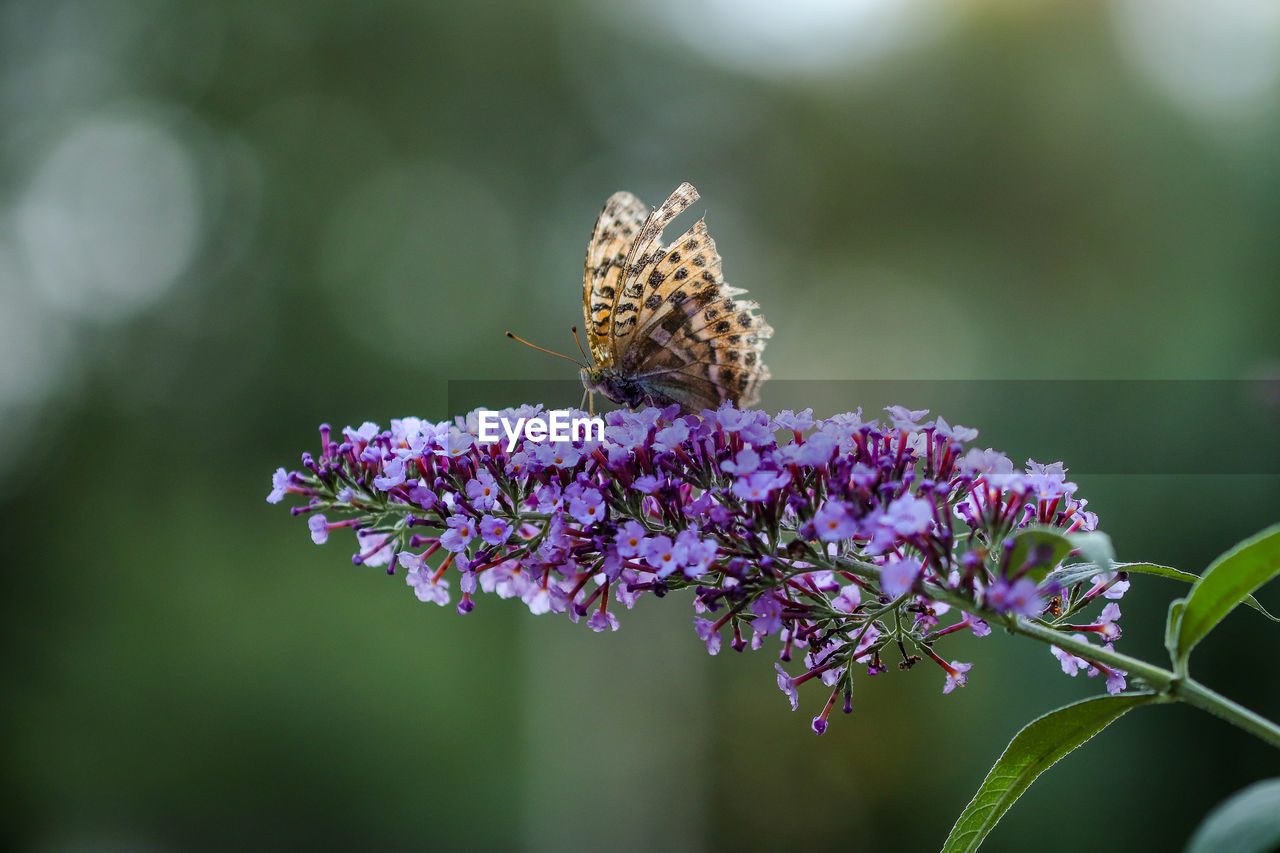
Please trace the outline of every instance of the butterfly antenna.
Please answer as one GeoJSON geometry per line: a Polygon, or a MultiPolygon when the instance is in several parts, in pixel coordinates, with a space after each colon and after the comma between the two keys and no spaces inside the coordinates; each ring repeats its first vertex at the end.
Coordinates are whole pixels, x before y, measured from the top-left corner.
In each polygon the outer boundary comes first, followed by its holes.
{"type": "Polygon", "coordinates": [[[548,354],[568,360],[585,369],[587,365],[581,363],[569,356],[549,350],[531,343],[507,330],[506,336],[530,347],[548,354]]]}
{"type": "Polygon", "coordinates": [[[583,355],[585,360],[590,361],[590,358],[587,354],[578,335],[578,331],[576,325],[572,325],[571,328],[571,332],[578,346],[580,351],[583,355]]]}

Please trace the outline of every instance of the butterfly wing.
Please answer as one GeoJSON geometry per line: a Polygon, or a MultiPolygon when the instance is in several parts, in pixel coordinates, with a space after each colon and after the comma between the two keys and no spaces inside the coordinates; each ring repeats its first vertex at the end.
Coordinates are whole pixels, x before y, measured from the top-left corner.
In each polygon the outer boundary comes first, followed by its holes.
{"type": "Polygon", "coordinates": [[[633,195],[621,191],[610,198],[600,216],[589,247],[584,278],[584,315],[595,365],[613,368],[641,386],[655,404],[673,400],[689,411],[717,407],[725,401],[744,407],[755,404],[759,385],[770,375],[761,358],[765,340],[773,333],[753,302],[736,299],[743,291],[725,284],[719,255],[702,219],[671,245],[662,245],[662,229],[700,197],[693,186],[684,182],[652,213],[633,195]]]}
{"type": "Polygon", "coordinates": [[[740,407],[757,403],[759,386],[770,374],[762,359],[763,349],[772,332],[755,302],[738,298],[744,291],[724,283],[720,257],[702,219],[691,228],[663,251],[656,261],[638,273],[643,286],[636,328],[619,366],[646,384],[663,389],[674,387],[678,393],[665,392],[689,408],[716,408],[726,400],[740,407]]]}
{"type": "Polygon", "coordinates": [[[640,301],[643,289],[642,275],[667,254],[661,240],[664,227],[697,200],[700,196],[691,184],[684,182],[660,205],[647,217],[627,255],[621,288],[613,310],[610,336],[612,365],[621,365],[642,312],[640,301]]]}
{"type": "Polygon", "coordinates": [[[593,360],[598,367],[613,365],[613,346],[611,338],[611,324],[622,289],[621,281],[629,256],[649,218],[649,208],[631,193],[618,191],[608,199],[597,220],[587,250],[584,273],[584,323],[593,360]]]}

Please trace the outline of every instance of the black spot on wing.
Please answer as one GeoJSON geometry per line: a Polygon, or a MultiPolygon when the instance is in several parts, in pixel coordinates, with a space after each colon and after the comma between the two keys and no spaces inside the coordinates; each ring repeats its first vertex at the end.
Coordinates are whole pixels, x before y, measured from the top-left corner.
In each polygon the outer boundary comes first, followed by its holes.
{"type": "Polygon", "coordinates": [[[687,317],[680,312],[672,312],[661,322],[661,326],[668,334],[673,335],[683,327],[687,322],[687,317]]]}

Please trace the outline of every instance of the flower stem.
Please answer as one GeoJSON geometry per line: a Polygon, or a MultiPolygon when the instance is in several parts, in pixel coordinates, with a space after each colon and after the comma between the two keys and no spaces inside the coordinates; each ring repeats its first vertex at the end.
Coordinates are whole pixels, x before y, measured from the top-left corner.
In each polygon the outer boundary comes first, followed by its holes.
{"type": "MultiPolygon", "coordinates": [[[[1215,715],[1276,748],[1280,748],[1280,726],[1188,677],[1180,677],[1174,672],[1131,656],[1082,641],[1040,623],[991,611],[958,592],[935,584],[926,584],[928,597],[945,602],[994,624],[1002,625],[1012,632],[1048,643],[1085,660],[1124,671],[1131,676],[1139,678],[1166,701],[1182,701],[1215,715]]],[[[841,559],[839,563],[842,568],[870,580],[877,580],[878,568],[871,564],[841,559]]]]}
{"type": "Polygon", "coordinates": [[[1138,677],[1155,691],[1166,694],[1177,677],[1174,672],[1122,653],[1106,649],[1037,623],[1025,619],[983,614],[983,618],[1004,623],[1010,631],[1034,638],[1058,647],[1071,654],[1094,663],[1121,670],[1131,676],[1138,677]]]}
{"type": "Polygon", "coordinates": [[[1184,678],[1174,681],[1170,688],[1169,695],[1217,716],[1255,736],[1274,747],[1280,748],[1280,726],[1189,678],[1184,678]]]}

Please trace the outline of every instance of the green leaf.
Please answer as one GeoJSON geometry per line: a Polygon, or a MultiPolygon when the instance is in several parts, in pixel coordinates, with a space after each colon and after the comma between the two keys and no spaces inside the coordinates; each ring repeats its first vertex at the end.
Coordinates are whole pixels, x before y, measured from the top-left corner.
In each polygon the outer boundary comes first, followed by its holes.
{"type": "Polygon", "coordinates": [[[1073,547],[1088,561],[1098,566],[1105,567],[1102,571],[1112,571],[1115,563],[1115,556],[1114,549],[1109,536],[1099,531],[1087,531],[1068,534],[1066,537],[1073,547]]]}
{"type": "Polygon", "coordinates": [[[1200,825],[1189,842],[1186,853],[1219,853],[1224,850],[1233,853],[1268,853],[1280,847],[1280,779],[1269,779],[1254,784],[1238,792],[1215,808],[1200,825]]]}
{"type": "Polygon", "coordinates": [[[1153,701],[1158,697],[1148,692],[1089,698],[1053,711],[1033,721],[1017,734],[994,765],[975,795],[957,820],[942,849],[942,853],[968,853],[977,849],[1003,815],[1042,772],[1090,739],[1108,725],[1134,707],[1153,701]]]}
{"type": "MultiPolygon", "coordinates": [[[[1155,564],[1143,563],[1121,564],[1112,567],[1116,570],[1144,574],[1178,580],[1193,584],[1200,579],[1198,575],[1174,568],[1155,564]]],[[[1243,599],[1243,603],[1274,622],[1280,622],[1280,618],[1269,612],[1251,593],[1243,599]]]]}
{"type": "Polygon", "coordinates": [[[1185,599],[1179,598],[1170,603],[1165,631],[1165,646],[1173,658],[1183,610],[1185,606],[1185,599]]]}
{"type": "Polygon", "coordinates": [[[1048,577],[1064,588],[1072,586],[1077,583],[1091,580],[1094,576],[1113,571],[1127,571],[1128,567],[1136,564],[1112,564],[1110,568],[1104,569],[1091,562],[1073,563],[1063,567],[1051,573],[1048,577]]]}
{"type": "Polygon", "coordinates": [[[1117,564],[1112,567],[1116,571],[1123,571],[1131,573],[1144,574],[1178,580],[1193,584],[1199,579],[1199,575],[1172,567],[1148,563],[1132,563],[1130,564],[1117,564]]]}
{"type": "MultiPolygon", "coordinates": [[[[1109,571],[1143,574],[1177,580],[1192,584],[1199,580],[1199,575],[1171,567],[1148,563],[1113,563],[1109,571]]],[[[1051,573],[1050,577],[1062,587],[1069,587],[1078,582],[1090,580],[1093,576],[1103,573],[1103,569],[1092,563],[1080,563],[1066,566],[1059,570],[1051,573]]],[[[1280,617],[1271,614],[1254,596],[1249,595],[1242,602],[1275,623],[1280,621],[1280,617]]]]}
{"type": "Polygon", "coordinates": [[[1036,568],[1030,570],[1026,573],[1038,583],[1043,580],[1050,570],[1057,566],[1074,550],[1074,546],[1060,530],[1053,528],[1036,526],[1023,529],[1015,537],[1015,543],[1010,553],[1009,565],[1010,571],[1016,571],[1033,558],[1036,549],[1041,548],[1045,550],[1045,555],[1040,559],[1036,568]]]}
{"type": "Polygon", "coordinates": [[[1186,599],[1172,653],[1176,667],[1182,670],[1191,651],[1226,615],[1252,592],[1280,572],[1280,523],[1240,543],[1214,561],[1192,587],[1186,599]]]}

